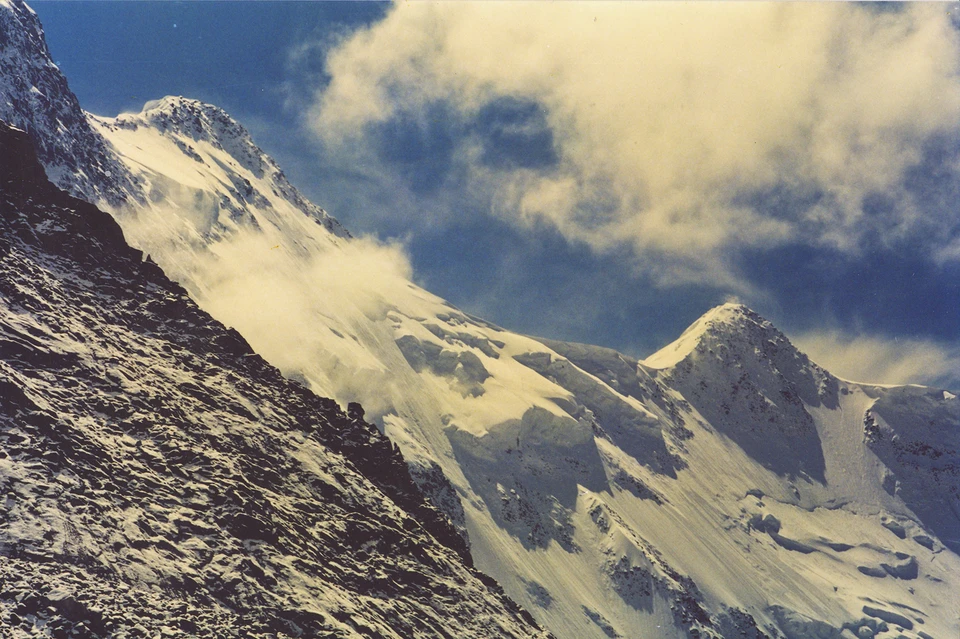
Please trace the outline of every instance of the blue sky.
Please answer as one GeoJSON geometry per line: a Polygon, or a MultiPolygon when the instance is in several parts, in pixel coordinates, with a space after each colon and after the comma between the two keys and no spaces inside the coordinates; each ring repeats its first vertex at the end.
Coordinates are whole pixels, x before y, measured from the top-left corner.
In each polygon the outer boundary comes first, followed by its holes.
{"type": "Polygon", "coordinates": [[[35,2],[52,54],[86,110],[102,115],[139,110],[144,102],[174,93],[218,104],[243,123],[305,193],[355,232],[403,241],[419,283],[464,309],[518,332],[599,344],[641,357],[663,346],[712,305],[738,298],[768,318],[838,375],[880,382],[930,382],[960,388],[960,90],[957,21],[949,5],[873,6],[670,5],[546,3],[476,5],[301,2],[35,2]]]}

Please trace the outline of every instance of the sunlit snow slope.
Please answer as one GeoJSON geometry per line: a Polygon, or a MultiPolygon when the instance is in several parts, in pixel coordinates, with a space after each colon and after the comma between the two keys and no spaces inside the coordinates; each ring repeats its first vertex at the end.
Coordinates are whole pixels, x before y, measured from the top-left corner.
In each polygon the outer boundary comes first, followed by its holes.
{"type": "Polygon", "coordinates": [[[955,607],[960,561],[945,547],[957,542],[957,400],[947,393],[925,389],[885,389],[842,382],[808,361],[774,327],[742,306],[725,306],[709,312],[678,341],[643,364],[599,348],[536,341],[474,319],[412,284],[391,249],[351,238],[275,185],[273,173],[253,170],[269,162],[215,107],[168,97],[139,114],[93,121],[140,183],[147,185],[147,206],[115,210],[129,237],[184,283],[205,308],[246,336],[257,351],[319,393],[361,403],[403,451],[434,498],[468,537],[475,561],[559,636],[573,638],[758,633],[794,636],[886,629],[890,636],[947,636],[958,631],[955,607]]]}
{"type": "Polygon", "coordinates": [[[318,393],[364,404],[368,414],[400,447],[426,491],[468,539],[475,562],[560,638],[727,636],[731,637],[954,637],[958,635],[957,594],[960,590],[960,459],[960,403],[951,392],[922,388],[883,388],[840,381],[808,360],[775,327],[740,305],[712,309],[675,343],[643,363],[600,347],[543,341],[511,333],[460,311],[411,283],[405,263],[393,248],[353,237],[296,192],[240,126],[215,107],[182,98],[163,98],[136,114],[88,119],[130,177],[122,205],[79,187],[74,191],[110,208],[132,244],[145,250],[209,312],[244,335],[259,354],[318,393]]]}

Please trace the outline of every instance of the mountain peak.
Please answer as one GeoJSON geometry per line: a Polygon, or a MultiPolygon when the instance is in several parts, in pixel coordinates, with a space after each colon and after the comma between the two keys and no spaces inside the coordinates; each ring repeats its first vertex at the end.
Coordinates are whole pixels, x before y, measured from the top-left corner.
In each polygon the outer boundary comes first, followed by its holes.
{"type": "MultiPolygon", "coordinates": [[[[286,200],[297,211],[315,220],[336,236],[350,237],[349,232],[328,213],[305,198],[288,180],[276,161],[257,145],[245,127],[218,106],[182,96],[167,96],[160,99],[148,101],[139,113],[123,113],[114,118],[90,116],[96,129],[125,153],[144,146],[143,140],[136,140],[137,135],[158,135],[174,143],[189,165],[194,161],[229,172],[226,178],[234,187],[222,202],[233,201],[231,215],[241,218],[244,207],[251,201],[256,206],[270,206],[266,194],[271,193],[286,200]]],[[[135,163],[142,167],[151,165],[151,157],[139,156],[135,163]]],[[[223,197],[217,191],[222,184],[215,179],[210,193],[216,197],[223,197]]]]}
{"type": "Polygon", "coordinates": [[[143,128],[152,128],[162,135],[179,141],[206,142],[214,148],[228,153],[245,168],[260,177],[268,173],[279,174],[280,170],[272,159],[256,145],[248,131],[225,111],[217,106],[181,96],[168,96],[146,102],[140,113],[123,113],[114,118],[95,118],[96,122],[110,131],[116,128],[134,131],[143,128]]]}
{"type": "Polygon", "coordinates": [[[163,114],[201,121],[217,120],[221,119],[236,123],[225,110],[215,105],[183,96],[168,95],[158,99],[147,101],[142,108],[140,116],[157,117],[163,114]]]}
{"type": "MultiPolygon", "coordinates": [[[[785,376],[793,383],[799,383],[799,379],[814,379],[817,386],[829,385],[832,375],[811,361],[774,324],[743,304],[727,303],[711,309],[684,331],[679,338],[641,362],[650,369],[662,369],[669,374],[683,374],[677,369],[696,370],[704,374],[718,366],[725,368],[731,365],[741,368],[760,367],[758,375],[774,373],[778,376],[785,376]]],[[[816,403],[814,392],[807,400],[811,403],[816,403]]]]}
{"type": "Polygon", "coordinates": [[[726,341],[743,336],[750,340],[772,333],[782,338],[786,339],[772,324],[748,307],[740,303],[726,303],[709,310],[685,330],[678,339],[658,351],[643,361],[646,366],[657,369],[671,368],[685,359],[709,337],[726,341]]]}
{"type": "Polygon", "coordinates": [[[143,125],[149,125],[164,133],[171,133],[183,135],[198,141],[207,141],[218,147],[229,139],[255,147],[251,137],[247,130],[220,107],[182,96],[166,96],[160,99],[146,102],[140,113],[135,114],[127,113],[119,115],[115,121],[116,125],[126,128],[136,128],[143,125]]]}
{"type": "Polygon", "coordinates": [[[222,111],[219,107],[199,100],[182,96],[172,95],[168,95],[158,99],[147,101],[142,108],[141,112],[160,110],[166,110],[171,111],[180,108],[192,108],[206,110],[222,111]]]}
{"type": "Polygon", "coordinates": [[[686,330],[677,340],[646,360],[644,364],[656,370],[659,378],[681,392],[686,400],[715,428],[737,443],[747,455],[781,476],[802,477],[823,483],[825,479],[825,463],[816,426],[806,407],[823,405],[829,408],[837,407],[837,380],[808,359],[773,324],[742,304],[725,304],[709,311],[686,330]]]}

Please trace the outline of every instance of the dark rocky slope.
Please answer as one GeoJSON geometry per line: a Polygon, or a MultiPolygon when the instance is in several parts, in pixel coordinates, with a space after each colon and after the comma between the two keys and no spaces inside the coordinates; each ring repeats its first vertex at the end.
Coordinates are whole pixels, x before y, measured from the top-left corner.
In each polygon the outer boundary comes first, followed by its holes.
{"type": "Polygon", "coordinates": [[[107,214],[56,189],[45,177],[26,134],[0,124],[0,628],[4,637],[285,637],[539,637],[542,631],[491,582],[470,568],[466,547],[448,522],[422,500],[393,445],[363,421],[359,409],[345,415],[336,403],[313,395],[256,356],[243,339],[202,312],[156,265],[125,244],[119,227],[107,214]]]}

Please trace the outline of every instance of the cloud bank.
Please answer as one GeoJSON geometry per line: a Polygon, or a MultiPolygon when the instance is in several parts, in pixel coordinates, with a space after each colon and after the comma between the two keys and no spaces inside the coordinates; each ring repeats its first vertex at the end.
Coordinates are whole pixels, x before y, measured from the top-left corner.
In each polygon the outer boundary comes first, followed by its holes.
{"type": "MultiPolygon", "coordinates": [[[[326,147],[382,184],[390,183],[399,208],[422,209],[425,224],[476,205],[520,227],[546,223],[600,253],[629,246],[643,269],[663,285],[705,280],[738,292],[750,290],[736,272],[737,251],[799,243],[857,253],[868,242],[888,245],[921,239],[939,260],[957,260],[960,225],[952,207],[929,207],[911,183],[911,172],[931,161],[931,148],[944,139],[960,137],[960,42],[943,5],[909,4],[892,11],[848,3],[406,3],[397,3],[381,22],[355,32],[327,55],[327,80],[316,95],[308,120],[326,147]]],[[[960,169],[955,155],[937,163],[955,181],[960,169]]]]}

